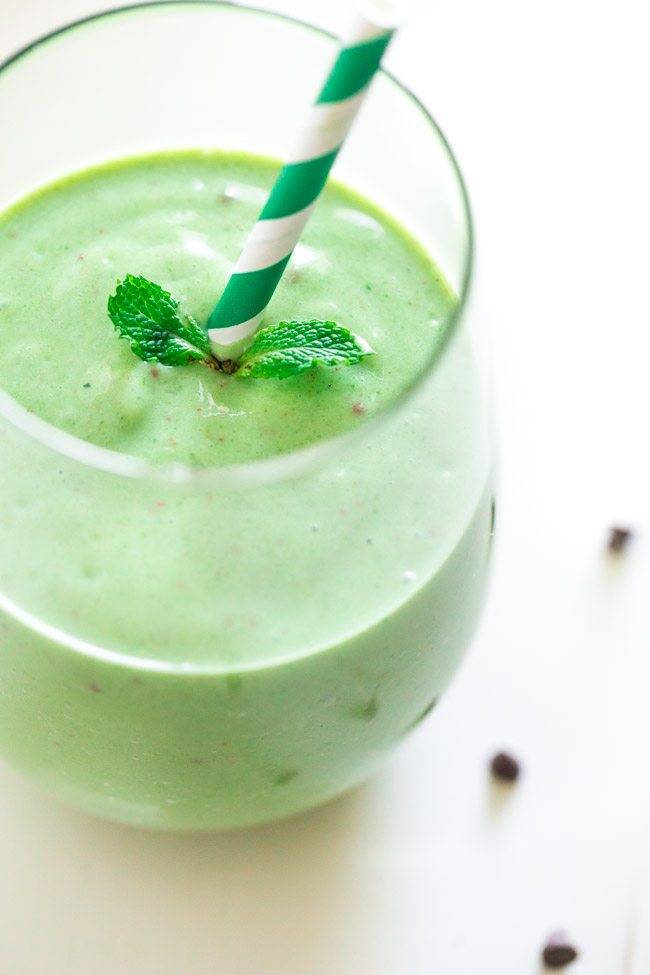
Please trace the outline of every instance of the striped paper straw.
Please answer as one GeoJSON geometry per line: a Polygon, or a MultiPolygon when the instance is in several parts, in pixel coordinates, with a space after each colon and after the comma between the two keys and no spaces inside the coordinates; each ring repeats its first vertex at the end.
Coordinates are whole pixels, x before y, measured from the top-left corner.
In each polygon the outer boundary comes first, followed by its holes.
{"type": "Polygon", "coordinates": [[[208,324],[212,350],[219,359],[236,359],[260,325],[262,316],[276,288],[327,179],[334,162],[357,115],[396,28],[395,4],[386,0],[374,0],[361,5],[333,66],[314,105],[294,151],[282,169],[208,324]]]}

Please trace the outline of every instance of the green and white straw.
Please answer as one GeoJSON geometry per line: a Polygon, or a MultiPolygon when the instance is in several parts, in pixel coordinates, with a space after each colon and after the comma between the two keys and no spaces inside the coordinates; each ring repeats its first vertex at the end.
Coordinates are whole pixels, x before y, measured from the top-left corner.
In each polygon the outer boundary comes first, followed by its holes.
{"type": "Polygon", "coordinates": [[[307,124],[302,130],[296,147],[283,167],[222,295],[209,320],[209,338],[214,355],[221,360],[237,358],[260,326],[262,316],[276,288],[321,193],[336,158],[359,111],[386,49],[397,27],[396,4],[387,0],[372,0],[361,5],[332,68],[312,109],[307,124]]]}

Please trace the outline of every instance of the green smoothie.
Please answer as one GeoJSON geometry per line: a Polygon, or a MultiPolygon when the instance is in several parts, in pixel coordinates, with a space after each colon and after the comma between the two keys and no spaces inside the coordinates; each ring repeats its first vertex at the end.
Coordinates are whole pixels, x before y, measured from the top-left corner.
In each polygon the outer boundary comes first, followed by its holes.
{"type": "Polygon", "coordinates": [[[146,157],[95,168],[45,188],[0,217],[0,381],[15,422],[0,425],[3,516],[0,526],[0,744],[6,757],[87,810],[142,825],[187,828],[238,826],[288,814],[337,794],[367,774],[435,703],[452,675],[475,624],[483,592],[492,523],[480,385],[471,342],[460,330],[441,351],[454,316],[455,297],[428,255],[393,219],[352,191],[330,182],[268,310],[266,321],[310,317],[337,320],[367,340],[378,354],[355,367],[313,370],[288,380],[248,380],[216,373],[198,364],[177,370],[138,361],[116,334],[106,314],[106,299],[126,273],[141,274],[169,289],[199,321],[206,321],[278,170],[275,163],[250,156],[196,152],[146,157]],[[413,394],[408,392],[440,350],[435,369],[413,394]]]}
{"type": "Polygon", "coordinates": [[[379,354],[360,369],[314,370],[296,381],[269,383],[235,381],[200,367],[185,372],[138,363],[125,342],[118,342],[106,314],[106,299],[127,272],[143,275],[167,288],[197,320],[205,323],[276,176],[277,165],[247,156],[188,153],[146,158],[92,170],[48,188],[11,210],[0,223],[0,385],[30,410],[63,430],[102,446],[159,461],[180,461],[199,466],[227,465],[289,451],[348,430],[388,405],[423,369],[453,309],[453,297],[435,266],[404,231],[370,203],[334,184],[324,194],[267,313],[267,322],[299,317],[335,319],[362,335],[379,354]]]}

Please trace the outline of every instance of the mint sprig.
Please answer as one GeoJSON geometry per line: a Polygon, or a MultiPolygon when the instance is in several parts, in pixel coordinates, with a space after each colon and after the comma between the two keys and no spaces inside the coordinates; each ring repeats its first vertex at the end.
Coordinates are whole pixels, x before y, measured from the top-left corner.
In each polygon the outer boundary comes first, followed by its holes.
{"type": "Polygon", "coordinates": [[[251,345],[245,350],[240,359],[237,374],[241,376],[256,378],[276,378],[281,379],[298,374],[318,364],[332,366],[355,364],[374,352],[367,343],[348,329],[335,322],[311,319],[286,321],[265,328],[257,333],[251,345]]]}
{"type": "Polygon", "coordinates": [[[366,341],[336,322],[312,319],[284,321],[260,330],[237,363],[217,360],[212,354],[207,333],[190,315],[181,315],[178,302],[163,288],[145,278],[128,275],[118,286],[116,292],[108,301],[109,316],[121,336],[130,342],[131,350],[144,361],[154,360],[164,365],[176,366],[199,362],[221,371],[235,374],[244,378],[271,378],[282,379],[299,374],[317,365],[332,366],[351,365],[374,353],[366,341]]]}

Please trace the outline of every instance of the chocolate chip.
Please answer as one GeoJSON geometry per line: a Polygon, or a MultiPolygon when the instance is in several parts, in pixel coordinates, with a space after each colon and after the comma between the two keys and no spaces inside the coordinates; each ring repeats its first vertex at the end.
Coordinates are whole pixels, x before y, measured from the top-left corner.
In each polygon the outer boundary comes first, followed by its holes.
{"type": "Polygon", "coordinates": [[[631,529],[619,526],[610,527],[607,545],[609,551],[616,554],[621,553],[628,545],[633,536],[631,529]]]}
{"type": "Polygon", "coordinates": [[[558,969],[562,968],[576,960],[578,956],[578,951],[568,940],[567,935],[563,932],[556,932],[550,936],[542,952],[542,960],[547,969],[558,969]]]}
{"type": "Polygon", "coordinates": [[[502,782],[513,783],[517,780],[520,774],[520,766],[517,760],[511,755],[505,752],[498,752],[492,759],[490,767],[493,776],[498,780],[502,782]]]}

